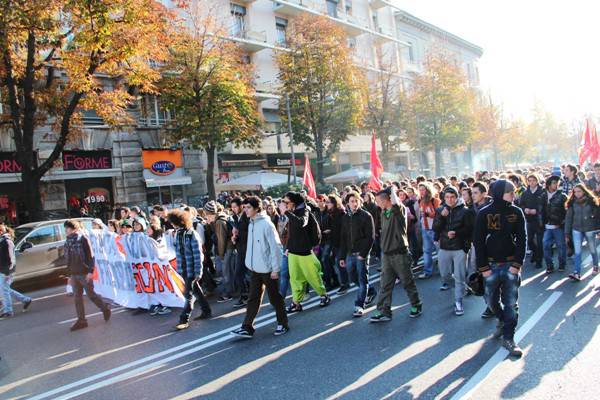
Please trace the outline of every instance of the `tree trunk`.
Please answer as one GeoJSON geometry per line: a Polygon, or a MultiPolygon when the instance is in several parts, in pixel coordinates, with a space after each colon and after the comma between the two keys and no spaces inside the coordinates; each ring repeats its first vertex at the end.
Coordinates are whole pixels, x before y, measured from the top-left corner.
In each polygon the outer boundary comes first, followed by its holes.
{"type": "Polygon", "coordinates": [[[443,170],[442,165],[442,150],[439,144],[436,143],[434,147],[435,153],[435,173],[437,177],[443,176],[442,175],[443,170]]]}
{"type": "Polygon", "coordinates": [[[316,135],[315,140],[316,143],[315,150],[317,158],[316,169],[316,182],[321,183],[319,184],[324,184],[323,160],[323,151],[324,153],[322,140],[318,140],[319,135],[316,135]]]}
{"type": "Polygon", "coordinates": [[[211,147],[206,148],[207,157],[207,161],[206,180],[207,188],[209,199],[213,200],[216,199],[216,193],[214,179],[215,157],[215,149],[211,147]]]}
{"type": "Polygon", "coordinates": [[[24,200],[26,211],[28,221],[23,221],[26,222],[42,221],[45,219],[40,188],[41,179],[24,170],[21,175],[22,183],[22,188],[24,195],[24,200]]]}

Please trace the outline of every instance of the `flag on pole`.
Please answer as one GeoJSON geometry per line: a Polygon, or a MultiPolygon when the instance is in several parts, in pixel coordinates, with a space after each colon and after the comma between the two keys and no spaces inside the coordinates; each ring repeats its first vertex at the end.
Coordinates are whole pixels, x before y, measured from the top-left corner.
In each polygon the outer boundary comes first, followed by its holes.
{"type": "Polygon", "coordinates": [[[587,159],[590,158],[592,147],[592,141],[589,123],[589,119],[586,119],[586,126],[581,145],[579,151],[579,165],[582,167],[587,159]]]}
{"type": "Polygon", "coordinates": [[[376,148],[376,136],[374,132],[372,136],[372,141],[370,157],[371,178],[368,187],[374,190],[382,190],[382,185],[380,179],[380,177],[383,172],[383,166],[378,155],[376,148]]]}
{"type": "Polygon", "coordinates": [[[592,122],[592,126],[590,135],[591,137],[590,161],[592,164],[596,162],[597,162],[600,157],[600,143],[598,139],[596,128],[595,124],[592,122]]]}
{"type": "Polygon", "coordinates": [[[311,171],[309,157],[305,152],[305,161],[303,179],[303,183],[308,189],[308,197],[313,198],[311,199],[316,199],[317,195],[315,182],[311,171]]]}

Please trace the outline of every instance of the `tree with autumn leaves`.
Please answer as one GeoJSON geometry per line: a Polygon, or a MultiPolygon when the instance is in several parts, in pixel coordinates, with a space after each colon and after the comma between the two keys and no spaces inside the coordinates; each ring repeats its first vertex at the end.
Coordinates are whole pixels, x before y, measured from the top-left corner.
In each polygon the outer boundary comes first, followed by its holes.
{"type": "Polygon", "coordinates": [[[409,92],[408,111],[411,117],[407,119],[407,138],[413,147],[421,151],[433,151],[435,155],[435,169],[436,175],[442,175],[442,150],[447,149],[455,149],[469,145],[476,123],[474,108],[476,93],[469,86],[464,73],[457,61],[451,56],[442,51],[434,49],[425,58],[422,73],[416,76],[409,92]]]}
{"type": "MultiPolygon", "coordinates": [[[[323,163],[337,151],[341,143],[360,126],[365,102],[365,89],[364,76],[353,62],[345,31],[325,16],[302,14],[292,20],[286,34],[287,49],[278,53],[276,57],[283,96],[289,96],[292,126],[294,139],[302,143],[315,152],[317,160],[316,177],[318,182],[324,182],[323,163]]],[[[285,101],[281,101],[282,115],[286,118],[285,101]]]]}
{"type": "Polygon", "coordinates": [[[33,219],[41,219],[43,210],[40,189],[40,180],[56,163],[66,144],[76,138],[80,130],[82,110],[94,110],[108,125],[119,125],[132,123],[125,109],[133,100],[131,87],[147,93],[154,93],[161,73],[150,66],[150,61],[165,62],[168,55],[166,45],[170,40],[170,22],[174,16],[156,0],[48,0],[44,1],[0,0],[0,90],[4,111],[1,122],[11,133],[16,149],[16,157],[22,168],[21,178],[27,207],[33,219]],[[37,165],[35,132],[38,128],[51,124],[55,144],[48,157],[37,165]],[[115,82],[109,90],[102,85],[99,74],[112,78],[115,82]]]}
{"type": "Polygon", "coordinates": [[[216,198],[214,179],[215,157],[216,151],[223,150],[227,144],[257,146],[262,138],[259,128],[261,120],[253,93],[251,66],[242,62],[242,53],[236,44],[225,39],[226,34],[212,17],[210,12],[195,11],[186,12],[186,29],[179,29],[176,38],[169,47],[170,60],[164,69],[164,77],[160,85],[162,99],[166,107],[172,111],[174,118],[168,127],[171,141],[184,140],[204,150],[207,155],[206,179],[209,197],[216,198]]]}

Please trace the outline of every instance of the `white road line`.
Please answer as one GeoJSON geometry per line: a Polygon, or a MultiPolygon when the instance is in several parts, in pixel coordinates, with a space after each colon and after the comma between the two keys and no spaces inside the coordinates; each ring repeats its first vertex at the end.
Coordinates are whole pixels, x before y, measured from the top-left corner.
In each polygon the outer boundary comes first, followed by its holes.
{"type": "MultiPolygon", "coordinates": [[[[63,398],[68,399],[91,391],[128,378],[156,365],[162,364],[177,359],[213,346],[231,339],[230,332],[239,327],[239,323],[233,326],[203,337],[148,356],[114,368],[48,391],[29,398],[29,400],[38,400],[48,398],[63,398]],[[74,392],[65,394],[61,397],[56,397],[58,394],[98,380],[102,378],[103,380],[93,385],[87,386],[74,392]],[[107,379],[103,379],[109,376],[123,371],[130,371],[123,374],[107,379]],[[203,342],[207,343],[194,347],[192,347],[203,342]],[[149,363],[157,358],[157,362],[149,363]],[[171,353],[177,353],[167,358],[171,353]],[[131,369],[140,365],[141,367],[135,369],[131,369]],[[188,350],[183,350],[190,347],[188,350]]],[[[256,319],[257,322],[263,321],[254,325],[256,329],[275,322],[277,318],[271,318],[276,314],[272,312],[256,319]]],[[[318,296],[309,304],[304,305],[304,309],[306,310],[316,307],[320,301],[318,296]]],[[[369,278],[369,283],[375,283],[379,281],[379,274],[375,274],[369,278]]],[[[348,289],[348,293],[358,290],[358,285],[348,289]]],[[[332,299],[344,296],[332,295],[332,299]]],[[[334,293],[334,290],[329,293],[334,293]]]]}
{"type": "MultiPolygon", "coordinates": [[[[462,387],[450,400],[456,400],[469,399],[479,387],[489,376],[493,371],[508,355],[508,351],[504,348],[500,348],[462,387]]],[[[540,320],[543,316],[561,296],[563,292],[553,292],[550,296],[534,313],[520,329],[516,332],[514,340],[517,343],[523,339],[529,332],[540,320]]]]}

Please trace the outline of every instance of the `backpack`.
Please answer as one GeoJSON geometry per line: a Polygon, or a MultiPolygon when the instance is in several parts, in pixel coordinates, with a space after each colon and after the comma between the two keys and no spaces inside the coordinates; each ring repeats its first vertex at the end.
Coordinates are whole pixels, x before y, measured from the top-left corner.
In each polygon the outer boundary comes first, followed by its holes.
{"type": "Polygon", "coordinates": [[[308,231],[310,243],[312,247],[316,247],[316,246],[320,245],[322,237],[321,230],[317,221],[315,217],[312,212],[309,212],[308,231]]]}

